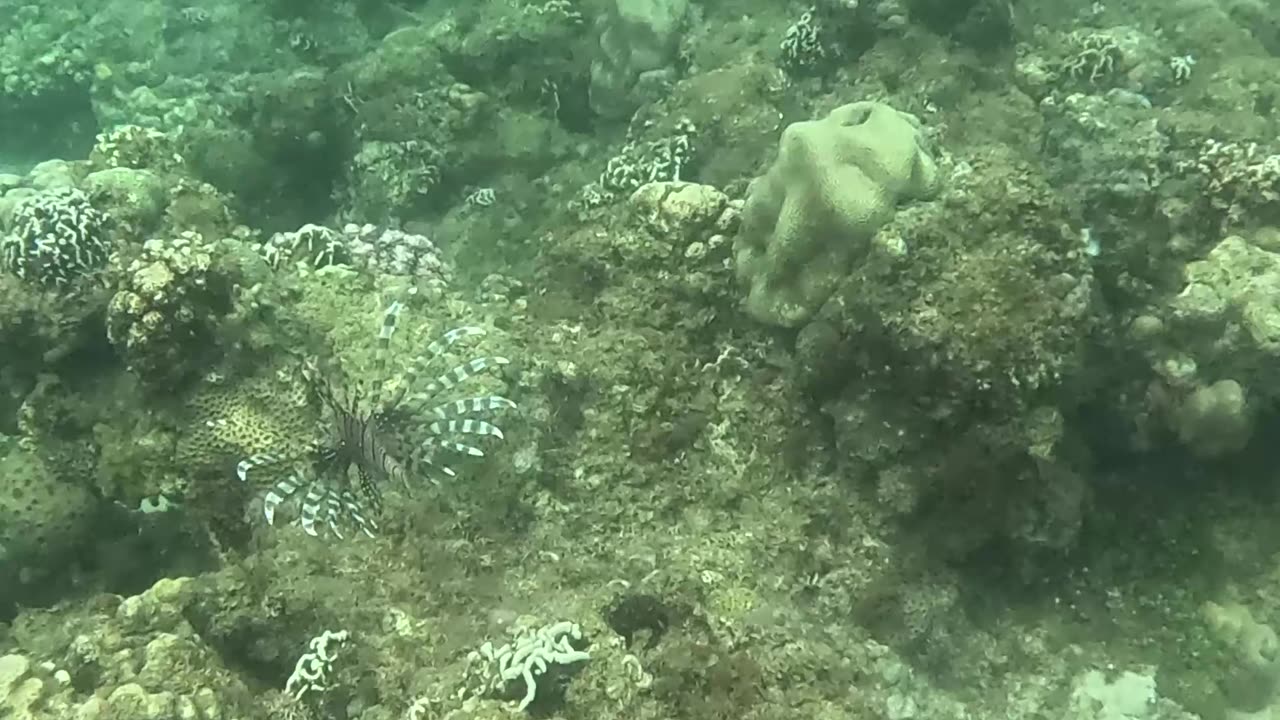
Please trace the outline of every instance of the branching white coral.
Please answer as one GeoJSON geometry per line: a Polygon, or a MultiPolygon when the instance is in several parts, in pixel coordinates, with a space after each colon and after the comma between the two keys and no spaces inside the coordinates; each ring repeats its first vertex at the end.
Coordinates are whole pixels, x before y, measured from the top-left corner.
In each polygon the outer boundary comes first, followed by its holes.
{"type": "Polygon", "coordinates": [[[536,629],[528,628],[520,630],[511,642],[496,648],[489,641],[468,655],[469,668],[478,673],[483,686],[479,691],[490,694],[504,692],[508,685],[517,681],[523,681],[524,693],[516,708],[522,712],[534,701],[537,691],[537,680],[553,667],[570,665],[591,659],[589,652],[575,648],[573,643],[583,639],[579,624],[568,621],[562,621],[536,629]]]}
{"type": "Polygon", "coordinates": [[[345,631],[325,631],[309,641],[309,650],[297,659],[294,670],[286,682],[285,692],[298,701],[308,692],[325,692],[328,688],[329,677],[333,669],[333,664],[337,657],[337,649],[346,643],[349,638],[349,633],[345,631]]]}

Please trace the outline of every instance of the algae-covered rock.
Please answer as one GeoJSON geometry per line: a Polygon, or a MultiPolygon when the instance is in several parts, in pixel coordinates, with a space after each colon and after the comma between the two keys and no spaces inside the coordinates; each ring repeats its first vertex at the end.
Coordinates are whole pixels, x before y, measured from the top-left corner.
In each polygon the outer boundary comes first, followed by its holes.
{"type": "Polygon", "coordinates": [[[904,378],[903,393],[969,398],[969,408],[1028,408],[1046,404],[1032,395],[1052,390],[1084,369],[1083,350],[1096,322],[1097,284],[1087,258],[1068,224],[1068,212],[1059,195],[1046,181],[1041,170],[992,147],[966,176],[956,176],[938,202],[903,208],[876,236],[863,260],[855,264],[801,336],[818,337],[820,324],[830,324],[835,332],[825,332],[835,343],[808,347],[803,364],[838,381],[846,374],[849,354],[877,353],[871,367],[888,367],[904,378]]]}
{"type": "Polygon", "coordinates": [[[1260,713],[1249,717],[1273,717],[1280,701],[1280,665],[1277,661],[1280,644],[1272,627],[1256,618],[1248,607],[1236,602],[1206,602],[1201,610],[1208,632],[1227,656],[1226,667],[1221,669],[1220,686],[1232,710],[1226,717],[1241,718],[1246,713],[1260,713]]]}
{"type": "Polygon", "coordinates": [[[1252,433],[1252,420],[1245,392],[1239,383],[1233,380],[1225,379],[1194,390],[1176,410],[1175,427],[1180,440],[1197,454],[1206,457],[1219,456],[1240,450],[1246,445],[1252,433]]]}
{"type": "Polygon", "coordinates": [[[1082,395],[1066,391],[1083,383],[1088,373],[1086,348],[1097,324],[1097,281],[1067,222],[1068,210],[1039,168],[994,147],[975,154],[968,174],[954,176],[939,201],[901,209],[877,234],[866,255],[849,269],[830,298],[796,336],[796,369],[810,394],[833,420],[833,436],[845,477],[877,475],[878,493],[887,508],[914,523],[941,551],[960,558],[998,537],[1019,553],[1061,552],[1077,539],[1090,504],[1087,474],[1074,460],[1070,449],[1078,442],[1072,409],[1082,395]]]}
{"type": "Polygon", "coordinates": [[[167,202],[167,186],[161,176],[149,170],[120,167],[114,167],[90,173],[85,179],[83,186],[86,193],[92,198],[121,226],[135,232],[155,225],[159,220],[167,202]]]}
{"type": "Polygon", "coordinates": [[[836,108],[824,119],[791,124],[783,133],[777,159],[767,173],[751,182],[734,251],[738,278],[747,288],[746,310],[760,322],[796,328],[811,317],[868,249],[873,235],[893,217],[898,202],[932,197],[940,185],[936,167],[926,148],[917,118],[878,102],[859,102],[836,108]]]}
{"type": "Polygon", "coordinates": [[[604,116],[616,118],[625,117],[638,106],[645,87],[651,80],[655,85],[666,79],[667,69],[675,59],[679,43],[679,34],[688,10],[688,0],[616,0],[608,5],[608,13],[602,18],[598,57],[591,64],[590,98],[592,109],[604,116]]]}
{"type": "Polygon", "coordinates": [[[714,187],[686,182],[656,182],[644,185],[633,193],[629,201],[646,225],[655,234],[674,239],[683,236],[690,239],[710,235],[728,203],[726,196],[714,187]]]}

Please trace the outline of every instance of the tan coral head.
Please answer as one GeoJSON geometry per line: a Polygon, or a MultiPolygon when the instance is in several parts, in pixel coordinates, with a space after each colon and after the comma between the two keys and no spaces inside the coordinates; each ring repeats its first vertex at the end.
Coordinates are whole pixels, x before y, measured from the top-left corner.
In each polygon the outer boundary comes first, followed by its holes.
{"type": "Polygon", "coordinates": [[[793,123],[784,130],[775,162],[764,175],[755,179],[749,188],[734,251],[737,276],[747,289],[746,310],[758,321],[794,328],[809,320],[866,251],[877,230],[891,219],[899,202],[932,197],[939,189],[937,166],[926,150],[918,119],[879,102],[857,102],[837,108],[820,120],[793,123]]]}

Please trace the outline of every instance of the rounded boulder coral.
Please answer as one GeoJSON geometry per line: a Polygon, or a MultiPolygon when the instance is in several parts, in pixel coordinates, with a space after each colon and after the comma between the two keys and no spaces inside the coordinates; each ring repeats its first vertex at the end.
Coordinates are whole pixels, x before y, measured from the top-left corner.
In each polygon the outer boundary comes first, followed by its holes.
{"type": "Polygon", "coordinates": [[[811,317],[865,252],[878,229],[892,219],[898,202],[930,198],[940,187],[937,169],[926,148],[917,118],[879,102],[858,102],[838,107],[821,120],[794,123],[784,130],[777,158],[766,174],[751,182],[734,248],[737,277],[747,287],[746,310],[760,322],[795,328],[811,317]]]}
{"type": "Polygon", "coordinates": [[[85,486],[61,480],[47,461],[34,453],[16,444],[6,450],[0,450],[0,477],[5,478],[0,494],[0,575],[20,568],[44,564],[58,558],[74,548],[85,537],[93,522],[95,507],[93,496],[85,486]]]}

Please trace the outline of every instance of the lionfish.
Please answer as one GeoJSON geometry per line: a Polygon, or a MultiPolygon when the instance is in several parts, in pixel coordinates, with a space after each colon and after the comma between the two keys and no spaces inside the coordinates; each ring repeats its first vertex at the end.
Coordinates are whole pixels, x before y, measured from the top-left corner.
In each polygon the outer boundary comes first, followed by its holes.
{"type": "Polygon", "coordinates": [[[431,374],[436,363],[457,341],[485,334],[481,328],[466,326],[450,330],[428,345],[397,378],[386,373],[386,357],[402,306],[396,301],[384,311],[373,362],[374,385],[369,393],[361,384],[348,391],[333,382],[312,363],[304,364],[303,375],[322,406],[328,438],[318,442],[301,458],[264,452],[249,456],[237,463],[236,472],[241,481],[248,481],[251,470],[275,468],[284,470],[283,477],[274,482],[263,496],[263,510],[268,523],[273,525],[277,507],[301,494],[299,524],[311,536],[319,535],[318,524],[322,522],[334,535],[342,539],[341,524],[345,519],[371,538],[378,527],[373,517],[382,509],[382,483],[395,480],[408,486],[413,476],[431,473],[453,478],[457,474],[442,459],[442,455],[484,456],[483,451],[465,438],[486,436],[503,439],[502,430],[479,416],[516,406],[514,402],[502,396],[487,394],[442,401],[442,396],[483,371],[510,363],[501,356],[479,356],[443,371],[415,390],[420,381],[431,374]],[[391,426],[401,420],[426,416],[425,436],[404,458],[396,454],[399,448],[393,442],[391,426]],[[359,479],[359,493],[350,475],[353,468],[359,479]]]}

